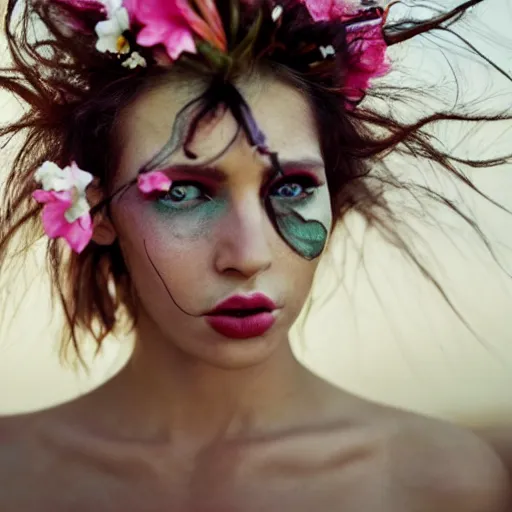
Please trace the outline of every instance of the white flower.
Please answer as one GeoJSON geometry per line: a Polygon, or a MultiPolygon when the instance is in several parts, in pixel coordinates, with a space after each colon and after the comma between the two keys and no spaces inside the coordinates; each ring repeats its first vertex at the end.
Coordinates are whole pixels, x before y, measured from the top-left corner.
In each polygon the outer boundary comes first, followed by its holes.
{"type": "Polygon", "coordinates": [[[122,64],[122,66],[130,69],[134,69],[138,67],[138,66],[142,67],[146,67],[147,63],[144,57],[141,56],[139,52],[133,51],[129,58],[125,60],[122,64]]]}
{"type": "Polygon", "coordinates": [[[84,195],[74,194],[72,206],[66,211],[64,215],[66,219],[70,224],[74,222],[86,214],[90,211],[90,206],[87,199],[84,195]]]}
{"type": "Polygon", "coordinates": [[[277,22],[282,15],[284,10],[283,11],[283,7],[281,5],[277,5],[272,11],[271,15],[274,22],[277,22]]]}
{"type": "Polygon", "coordinates": [[[100,22],[96,25],[95,30],[98,37],[96,48],[99,52],[105,53],[107,52],[119,54],[128,53],[130,50],[129,45],[123,35],[125,31],[129,30],[130,26],[129,14],[126,8],[121,7],[121,1],[112,1],[107,7],[108,19],[100,22]]]}
{"type": "Polygon", "coordinates": [[[85,197],[86,190],[93,180],[93,176],[89,173],[80,169],[74,161],[72,164],[64,169],[64,172],[69,172],[71,176],[72,184],[73,188],[75,189],[79,196],[85,197]]]}
{"type": "Polygon", "coordinates": [[[102,2],[106,9],[108,16],[111,17],[112,13],[122,8],[122,0],[103,0],[102,2]]]}
{"type": "Polygon", "coordinates": [[[34,175],[35,182],[42,184],[43,190],[48,191],[52,190],[58,192],[68,190],[73,187],[71,174],[70,172],[66,172],[54,163],[47,161],[41,165],[34,175]]]}
{"type": "Polygon", "coordinates": [[[61,192],[67,191],[71,193],[72,201],[72,206],[65,212],[65,217],[68,222],[72,223],[90,211],[90,206],[87,200],[86,194],[86,190],[93,180],[93,175],[80,169],[75,162],[63,169],[54,163],[48,161],[43,163],[39,169],[35,172],[34,177],[35,181],[41,184],[44,191],[61,192]]]}
{"type": "Polygon", "coordinates": [[[322,54],[322,56],[325,60],[328,56],[333,56],[337,53],[332,45],[329,45],[325,47],[324,46],[320,46],[319,49],[322,54]]]}
{"type": "Polygon", "coordinates": [[[85,197],[86,189],[93,180],[93,176],[89,173],[82,170],[74,163],[62,169],[54,163],[47,161],[35,172],[34,177],[35,181],[42,184],[43,190],[59,192],[66,191],[73,191],[79,196],[85,197]]]}

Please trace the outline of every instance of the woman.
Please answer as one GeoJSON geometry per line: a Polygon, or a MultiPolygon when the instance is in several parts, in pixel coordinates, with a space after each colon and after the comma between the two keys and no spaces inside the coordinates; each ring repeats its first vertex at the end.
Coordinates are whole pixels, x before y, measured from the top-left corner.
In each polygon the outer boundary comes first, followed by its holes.
{"type": "MultiPolygon", "coordinates": [[[[15,161],[6,186],[0,248],[5,269],[9,249],[20,239],[30,243],[40,238],[40,225],[48,237],[48,255],[55,286],[65,309],[70,337],[78,351],[80,333],[87,332],[100,343],[118,325],[120,313],[130,315],[137,340],[133,356],[118,376],[85,397],[44,412],[4,419],[0,425],[0,506],[3,511],[127,510],[160,511],[294,510],[499,512],[511,505],[511,491],[506,470],[498,455],[475,435],[446,424],[361,400],[318,379],[297,363],[288,345],[288,331],[306,301],[320,256],[335,225],[349,209],[355,208],[391,236],[393,232],[380,189],[372,186],[367,174],[392,149],[424,156],[457,173],[450,157],[436,150],[420,132],[425,123],[451,116],[436,114],[411,127],[359,104],[375,78],[388,72],[387,46],[458,18],[475,1],[426,23],[385,25],[389,10],[376,7],[361,11],[343,3],[292,0],[251,2],[43,0],[23,3],[9,2],[6,30],[15,72],[2,72],[0,83],[30,105],[22,120],[3,129],[3,136],[28,129],[26,141],[15,161]],[[49,32],[42,44],[31,28],[42,21],[49,32]]],[[[381,171],[378,182],[393,184],[381,171]]]]}

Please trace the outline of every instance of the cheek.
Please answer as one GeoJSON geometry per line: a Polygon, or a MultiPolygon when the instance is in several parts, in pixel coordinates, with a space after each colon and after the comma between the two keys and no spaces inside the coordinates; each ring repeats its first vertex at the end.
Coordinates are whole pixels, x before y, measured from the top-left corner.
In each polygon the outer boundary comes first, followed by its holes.
{"type": "Polygon", "coordinates": [[[296,262],[293,264],[289,259],[287,265],[283,268],[286,278],[287,299],[286,303],[292,316],[291,321],[295,321],[308,300],[312,287],[319,260],[308,261],[301,257],[301,262],[296,262]]]}
{"type": "Polygon", "coordinates": [[[167,287],[175,298],[187,307],[201,295],[199,288],[203,288],[211,265],[210,261],[214,242],[212,230],[218,208],[206,208],[177,214],[153,203],[145,202],[144,204],[119,208],[117,214],[117,224],[122,251],[137,291],[143,301],[153,303],[162,302],[168,306],[167,287]]]}
{"type": "Polygon", "coordinates": [[[307,260],[313,260],[319,257],[326,246],[332,224],[332,214],[327,186],[317,188],[312,196],[303,201],[294,202],[270,197],[268,205],[269,215],[273,218],[275,226],[281,236],[294,251],[307,260]]]}
{"type": "Polygon", "coordinates": [[[137,194],[133,194],[117,205],[114,214],[117,221],[116,226],[120,236],[121,243],[125,242],[136,246],[145,241],[149,242],[171,252],[188,250],[190,244],[194,244],[198,241],[204,242],[209,239],[215,226],[224,215],[227,209],[227,204],[225,200],[220,199],[198,202],[193,207],[185,208],[180,208],[164,201],[156,201],[144,200],[137,194]]]}
{"type": "Polygon", "coordinates": [[[203,202],[190,209],[182,210],[172,207],[160,202],[154,202],[149,207],[148,216],[152,218],[152,222],[160,227],[159,232],[168,233],[168,236],[184,242],[191,241],[195,241],[210,236],[214,227],[226,212],[227,208],[226,202],[219,199],[203,202]]]}

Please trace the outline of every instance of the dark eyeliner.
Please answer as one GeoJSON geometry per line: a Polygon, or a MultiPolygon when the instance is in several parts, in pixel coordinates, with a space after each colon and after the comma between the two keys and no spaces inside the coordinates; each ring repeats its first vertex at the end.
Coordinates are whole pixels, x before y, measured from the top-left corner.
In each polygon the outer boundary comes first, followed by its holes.
{"type": "Polygon", "coordinates": [[[212,200],[211,190],[205,184],[191,180],[182,180],[173,182],[171,189],[167,192],[163,192],[153,200],[153,205],[159,210],[163,212],[173,212],[175,213],[192,211],[198,208],[212,200]],[[175,201],[169,196],[173,188],[182,187],[186,187],[191,186],[198,188],[200,194],[199,197],[186,201],[175,201]]]}
{"type": "MultiPolygon", "coordinates": [[[[317,188],[322,185],[317,178],[308,173],[303,173],[299,174],[294,174],[282,176],[268,187],[268,194],[273,194],[281,187],[288,184],[298,184],[305,190],[303,191],[307,193],[308,190],[317,188]]],[[[289,200],[293,200],[293,198],[289,198],[289,200]]],[[[311,191],[308,195],[311,195],[311,191]]]]}

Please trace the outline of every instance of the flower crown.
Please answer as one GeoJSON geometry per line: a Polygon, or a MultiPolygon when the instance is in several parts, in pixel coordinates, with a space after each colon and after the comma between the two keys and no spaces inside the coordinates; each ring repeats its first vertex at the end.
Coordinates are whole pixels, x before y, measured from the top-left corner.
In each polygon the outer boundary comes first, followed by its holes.
{"type": "MultiPolygon", "coordinates": [[[[56,21],[68,31],[91,35],[96,39],[95,50],[112,58],[125,68],[132,71],[154,65],[169,67],[176,61],[194,57],[202,58],[213,69],[228,69],[234,60],[247,52],[257,37],[264,14],[259,11],[252,26],[245,37],[235,45],[229,41],[216,4],[214,0],[42,0],[45,6],[58,13],[56,21]]],[[[268,20],[278,30],[283,23],[289,9],[300,7],[310,16],[310,24],[339,23],[339,31],[345,37],[343,41],[345,74],[340,93],[344,97],[347,108],[354,108],[363,98],[373,79],[385,75],[390,68],[386,60],[387,45],[383,29],[388,10],[378,7],[354,10],[345,0],[278,0],[269,3],[268,20]]],[[[35,181],[43,186],[33,194],[34,199],[44,205],[42,216],[43,227],[49,238],[63,238],[74,252],[81,253],[91,240],[93,230],[89,204],[86,195],[86,189],[93,179],[92,175],[82,170],[74,163],[62,169],[52,162],[46,162],[35,172],[35,181]]],[[[172,184],[169,178],[159,171],[151,171],[138,177],[138,188],[142,194],[149,195],[159,191],[169,191],[172,184]]],[[[320,44],[314,49],[308,65],[313,66],[330,59],[336,59],[338,51],[334,44],[320,44]]],[[[241,15],[236,9],[251,8],[251,0],[230,0],[232,26],[241,15]]],[[[230,31],[236,33],[237,27],[233,25],[230,31]]]]}
{"type": "MultiPolygon", "coordinates": [[[[323,60],[335,58],[341,46],[343,50],[344,80],[341,89],[349,107],[360,101],[374,78],[382,76],[389,71],[386,55],[387,45],[383,31],[389,8],[397,1],[392,1],[385,9],[381,7],[355,8],[349,0],[265,0],[259,8],[253,0],[224,0],[230,7],[230,33],[228,37],[215,0],[32,0],[44,4],[57,26],[62,26],[69,35],[77,33],[94,36],[96,52],[115,57],[123,67],[133,70],[151,65],[168,67],[178,60],[200,57],[213,68],[229,67],[232,62],[248,54],[258,35],[264,21],[271,21],[277,30],[285,23],[294,23],[293,17],[286,15],[293,11],[294,16],[307,14],[311,25],[323,25],[327,22],[336,24],[335,42],[316,42],[309,65],[314,66],[323,60]],[[236,41],[242,12],[253,9],[253,23],[242,41],[236,41]]],[[[309,41],[304,46],[311,46],[309,41]]]]}

